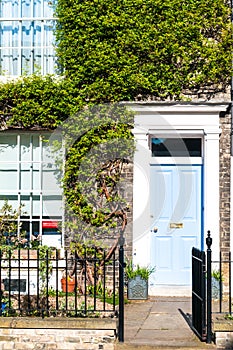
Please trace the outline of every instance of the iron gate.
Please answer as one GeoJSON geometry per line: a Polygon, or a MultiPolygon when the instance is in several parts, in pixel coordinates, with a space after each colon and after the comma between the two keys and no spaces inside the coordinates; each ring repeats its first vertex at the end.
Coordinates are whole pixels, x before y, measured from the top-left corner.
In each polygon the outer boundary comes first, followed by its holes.
{"type": "Polygon", "coordinates": [[[206,341],[206,257],[205,252],[193,247],[192,250],[192,325],[193,329],[198,336],[202,341],[206,341]]]}

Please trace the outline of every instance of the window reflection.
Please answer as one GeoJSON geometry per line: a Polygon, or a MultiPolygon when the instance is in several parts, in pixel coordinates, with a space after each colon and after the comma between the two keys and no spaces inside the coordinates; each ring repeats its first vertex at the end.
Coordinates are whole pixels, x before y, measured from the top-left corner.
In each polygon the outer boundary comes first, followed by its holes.
{"type": "Polygon", "coordinates": [[[202,156],[202,139],[200,138],[159,138],[153,137],[155,138],[151,138],[151,142],[152,154],[153,157],[200,157],[202,156]]]}
{"type": "Polygon", "coordinates": [[[55,21],[53,18],[53,1],[49,2],[45,0],[39,1],[35,0],[19,1],[4,0],[0,2],[0,75],[14,75],[31,74],[38,71],[42,74],[54,73],[55,69],[54,38],[53,32],[55,21]]]}
{"type": "Polygon", "coordinates": [[[0,136],[0,209],[6,200],[14,209],[18,209],[20,205],[23,205],[23,210],[20,221],[27,233],[27,237],[33,238],[33,236],[43,235],[43,231],[42,227],[45,220],[60,222],[62,221],[62,201],[61,172],[55,164],[56,155],[53,152],[47,141],[49,135],[34,133],[28,134],[24,133],[18,134],[5,133],[0,136]]]}

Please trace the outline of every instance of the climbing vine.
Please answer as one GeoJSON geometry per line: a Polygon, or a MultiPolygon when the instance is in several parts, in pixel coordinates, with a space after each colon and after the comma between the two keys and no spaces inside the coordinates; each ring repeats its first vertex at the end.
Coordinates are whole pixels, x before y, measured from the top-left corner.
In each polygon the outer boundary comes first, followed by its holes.
{"type": "Polygon", "coordinates": [[[213,93],[220,91],[224,92],[229,83],[232,71],[232,30],[230,18],[230,8],[224,0],[128,0],[115,2],[108,0],[57,0],[55,9],[58,20],[56,31],[56,45],[58,60],[65,72],[58,77],[50,75],[43,77],[38,75],[26,76],[0,84],[0,97],[1,129],[16,128],[27,130],[38,129],[54,130],[61,125],[65,130],[64,136],[67,146],[65,172],[63,183],[67,204],[67,215],[74,217],[70,222],[70,229],[77,232],[82,240],[92,227],[95,234],[101,231],[107,233],[109,229],[124,230],[127,222],[128,203],[124,199],[125,189],[120,180],[124,174],[124,166],[132,157],[134,147],[132,140],[133,115],[123,107],[106,110],[104,104],[113,102],[155,99],[182,99],[187,89],[198,92],[212,89],[213,93]],[[93,112],[93,106],[101,104],[101,109],[93,112]]]}
{"type": "Polygon", "coordinates": [[[134,144],[132,132],[134,114],[122,106],[115,104],[101,105],[86,109],[73,118],[69,118],[63,125],[64,137],[66,141],[67,149],[65,168],[66,169],[63,181],[68,212],[72,212],[73,220],[68,221],[71,223],[76,222],[72,227],[81,242],[88,236],[102,238],[111,231],[124,231],[127,223],[127,218],[128,204],[125,198],[125,194],[128,184],[124,175],[125,165],[132,161],[134,150],[134,144]]]}
{"type": "Polygon", "coordinates": [[[57,0],[56,13],[59,20],[56,32],[58,46],[57,51],[59,62],[65,69],[65,76],[71,79],[78,90],[79,96],[86,100],[98,102],[132,100],[139,98],[145,99],[149,97],[158,98],[181,99],[186,89],[201,91],[214,85],[214,92],[223,91],[228,85],[232,70],[232,28],[230,18],[231,12],[229,2],[222,0],[129,0],[122,1],[101,0],[57,0]]]}

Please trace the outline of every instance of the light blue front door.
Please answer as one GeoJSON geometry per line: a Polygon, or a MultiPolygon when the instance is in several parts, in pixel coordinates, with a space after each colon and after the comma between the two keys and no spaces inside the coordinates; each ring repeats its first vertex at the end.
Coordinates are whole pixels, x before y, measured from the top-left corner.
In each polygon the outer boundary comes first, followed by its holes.
{"type": "Polygon", "coordinates": [[[151,165],[151,236],[152,234],[151,246],[152,266],[155,266],[155,272],[151,277],[152,284],[164,284],[187,285],[191,285],[191,251],[193,246],[201,248],[202,230],[202,165],[151,165]]]}

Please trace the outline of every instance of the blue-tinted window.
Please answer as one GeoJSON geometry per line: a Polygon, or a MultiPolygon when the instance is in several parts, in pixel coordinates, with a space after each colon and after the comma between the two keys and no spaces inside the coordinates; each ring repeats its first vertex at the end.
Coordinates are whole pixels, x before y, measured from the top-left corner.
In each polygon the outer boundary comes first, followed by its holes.
{"type": "Polygon", "coordinates": [[[43,74],[54,73],[55,69],[54,36],[55,19],[53,17],[54,0],[49,1],[47,0],[2,0],[0,3],[0,75],[6,75],[17,76],[25,74],[31,74],[37,72],[43,74]]]}

